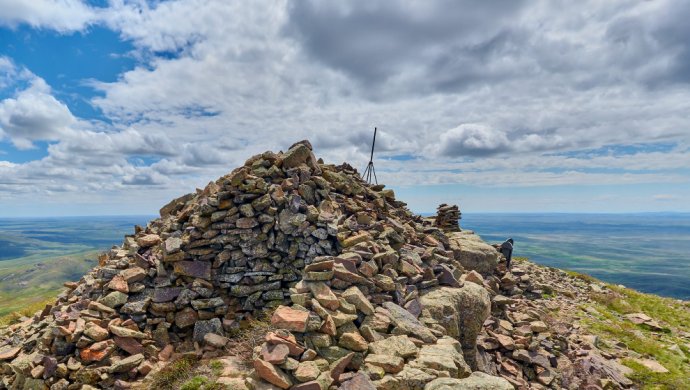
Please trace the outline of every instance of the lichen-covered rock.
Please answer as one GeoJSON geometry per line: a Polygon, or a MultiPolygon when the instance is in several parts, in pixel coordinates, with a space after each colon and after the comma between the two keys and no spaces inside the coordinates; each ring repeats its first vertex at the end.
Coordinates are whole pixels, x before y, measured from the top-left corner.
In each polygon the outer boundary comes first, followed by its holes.
{"type": "Polygon", "coordinates": [[[422,346],[417,357],[412,363],[415,366],[432,369],[438,371],[446,371],[451,377],[458,378],[463,378],[471,375],[471,370],[464,359],[460,343],[455,339],[448,337],[443,337],[435,344],[422,346]]]}
{"type": "Polygon", "coordinates": [[[463,379],[449,378],[437,378],[428,383],[424,388],[424,390],[456,390],[460,389],[467,390],[513,390],[514,388],[508,381],[502,378],[493,376],[478,371],[473,373],[468,377],[463,379]]]}
{"type": "Polygon", "coordinates": [[[459,261],[466,270],[474,270],[484,275],[492,274],[499,262],[499,255],[495,248],[481,240],[480,236],[469,230],[463,230],[465,231],[453,233],[449,235],[450,247],[453,252],[455,260],[459,261]]]}
{"type": "Polygon", "coordinates": [[[465,283],[462,288],[456,288],[442,287],[434,289],[420,297],[420,301],[423,308],[420,320],[438,324],[448,335],[459,340],[462,346],[465,361],[474,369],[476,369],[476,340],[484,322],[488,318],[491,309],[489,292],[484,288],[472,283],[465,283]]]}

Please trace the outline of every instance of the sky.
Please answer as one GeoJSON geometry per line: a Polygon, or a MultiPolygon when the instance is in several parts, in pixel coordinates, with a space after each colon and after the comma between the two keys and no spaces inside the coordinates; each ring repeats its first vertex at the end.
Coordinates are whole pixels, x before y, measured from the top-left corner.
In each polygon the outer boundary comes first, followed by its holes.
{"type": "Polygon", "coordinates": [[[0,217],[82,215],[151,215],[171,199],[205,186],[259,152],[284,150],[300,139],[311,139],[317,156],[332,164],[346,161],[362,170],[367,164],[373,128],[377,126],[376,175],[416,212],[433,212],[439,203],[458,203],[463,212],[690,212],[690,0],[623,1],[498,0],[494,1],[442,0],[271,1],[189,0],[0,0],[0,217]]]}

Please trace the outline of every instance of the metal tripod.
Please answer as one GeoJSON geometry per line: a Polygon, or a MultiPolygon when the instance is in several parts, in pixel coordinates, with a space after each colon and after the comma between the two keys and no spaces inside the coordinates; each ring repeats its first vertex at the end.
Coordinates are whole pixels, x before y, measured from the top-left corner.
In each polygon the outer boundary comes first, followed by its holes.
{"type": "Polygon", "coordinates": [[[378,184],[374,166],[373,159],[375,144],[376,138],[377,128],[375,127],[374,135],[371,150],[370,160],[368,164],[363,173],[362,177],[367,183],[371,184],[371,179],[373,174],[374,182],[378,184]]]}

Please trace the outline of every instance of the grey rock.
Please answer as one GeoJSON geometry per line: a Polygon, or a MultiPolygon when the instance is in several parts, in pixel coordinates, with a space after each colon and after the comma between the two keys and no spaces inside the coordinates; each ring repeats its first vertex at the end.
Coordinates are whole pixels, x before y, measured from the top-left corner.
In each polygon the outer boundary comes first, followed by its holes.
{"type": "Polygon", "coordinates": [[[204,337],[207,333],[212,333],[217,334],[223,336],[223,329],[221,321],[217,318],[214,318],[210,320],[201,321],[197,321],[194,326],[193,336],[193,340],[200,343],[203,343],[204,337]]]}
{"type": "Polygon", "coordinates": [[[508,381],[502,378],[492,376],[478,371],[473,373],[468,377],[463,379],[449,378],[436,378],[425,385],[424,390],[456,390],[460,389],[467,390],[513,390],[514,388],[508,381]]]}
{"type": "Polygon", "coordinates": [[[419,298],[423,308],[421,319],[422,323],[426,318],[441,325],[446,331],[448,336],[458,339],[461,343],[465,360],[472,368],[476,370],[476,339],[484,322],[489,316],[491,307],[489,294],[487,290],[473,283],[466,283],[460,288],[440,287],[432,290],[419,298]]]}

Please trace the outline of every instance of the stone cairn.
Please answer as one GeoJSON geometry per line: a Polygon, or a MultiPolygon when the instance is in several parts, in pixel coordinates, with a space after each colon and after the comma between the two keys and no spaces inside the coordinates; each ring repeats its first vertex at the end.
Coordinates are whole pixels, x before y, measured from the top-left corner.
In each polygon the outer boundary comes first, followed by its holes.
{"type": "Polygon", "coordinates": [[[496,389],[513,388],[502,379],[475,372],[476,338],[491,310],[488,291],[474,283],[462,283],[463,267],[456,259],[443,232],[412,213],[382,185],[367,185],[348,164],[328,165],[315,158],[309,141],[300,141],[283,153],[267,152],[251,157],[243,166],[192,194],[176,199],[161,209],[160,216],[99,257],[99,265],[76,282],[69,282],[54,304],[0,333],[0,388],[39,389],[146,388],[146,381],[170,359],[189,354],[202,358],[220,356],[241,322],[270,310],[275,331],[265,334],[265,342],[254,350],[253,371],[245,381],[248,388],[317,389],[439,389],[457,385],[453,381],[481,382],[496,389]]]}
{"type": "Polygon", "coordinates": [[[444,231],[445,232],[460,232],[460,224],[461,214],[458,205],[448,205],[444,203],[438,206],[437,211],[437,215],[435,219],[435,226],[444,231]]]}

